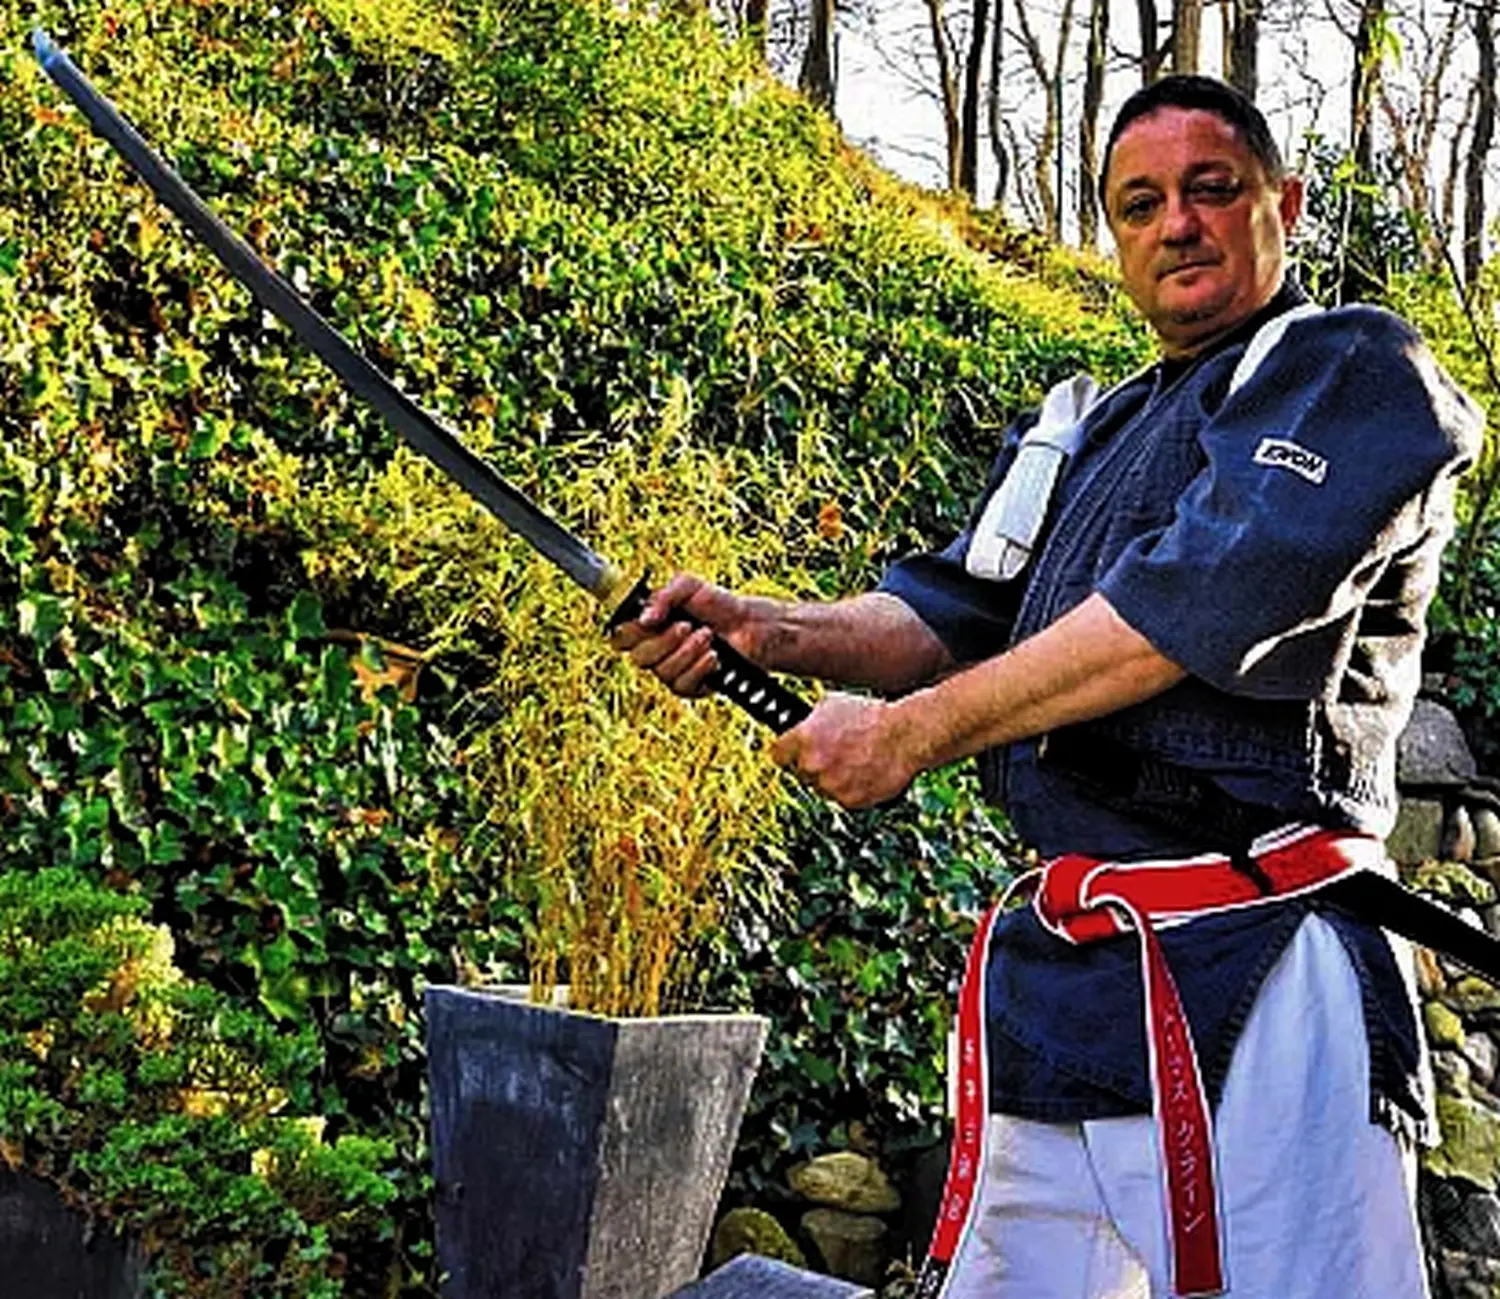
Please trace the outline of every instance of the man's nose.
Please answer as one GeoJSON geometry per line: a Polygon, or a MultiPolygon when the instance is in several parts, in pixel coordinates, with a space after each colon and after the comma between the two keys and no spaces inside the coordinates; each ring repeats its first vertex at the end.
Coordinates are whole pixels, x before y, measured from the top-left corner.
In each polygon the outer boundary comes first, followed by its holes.
{"type": "Polygon", "coordinates": [[[1201,223],[1195,206],[1182,194],[1170,194],[1166,197],[1161,232],[1162,241],[1171,244],[1196,242],[1201,233],[1201,223]]]}

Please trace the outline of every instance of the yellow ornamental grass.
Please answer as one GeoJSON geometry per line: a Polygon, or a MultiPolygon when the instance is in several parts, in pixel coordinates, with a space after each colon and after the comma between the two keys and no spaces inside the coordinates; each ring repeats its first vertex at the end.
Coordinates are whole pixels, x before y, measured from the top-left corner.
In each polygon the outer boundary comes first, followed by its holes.
{"type": "MultiPolygon", "coordinates": [[[[487,719],[465,735],[465,761],[491,807],[484,853],[497,855],[512,889],[533,908],[530,954],[533,994],[544,1001],[565,981],[572,1007],[608,1015],[653,1015],[667,1005],[695,940],[716,917],[734,873],[754,869],[754,848],[776,834],[776,807],[786,792],[764,753],[769,735],[721,700],[680,701],[609,648],[601,630],[607,612],[419,459],[402,452],[373,483],[300,493],[281,502],[303,533],[320,539],[307,558],[325,582],[374,580],[427,612],[434,628],[427,659],[454,647],[501,643],[488,684],[463,708],[487,719]],[[350,538],[334,520],[365,517],[368,531],[350,538]]],[[[544,479],[520,484],[550,511],[634,576],[648,569],[658,583],[680,568],[713,576],[729,585],[772,591],[758,575],[787,568],[785,538],[815,527],[818,502],[803,502],[775,469],[739,451],[692,444],[687,397],[679,390],[656,428],[571,447],[554,460],[544,479]],[[746,495],[786,512],[747,527],[746,495]]]]}

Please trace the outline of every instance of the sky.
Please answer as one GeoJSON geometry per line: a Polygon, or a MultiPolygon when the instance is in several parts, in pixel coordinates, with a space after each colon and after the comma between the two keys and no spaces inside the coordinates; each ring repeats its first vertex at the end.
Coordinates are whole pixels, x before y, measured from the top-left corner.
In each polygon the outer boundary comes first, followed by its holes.
{"type": "MultiPolygon", "coordinates": [[[[933,94],[936,77],[920,68],[913,51],[930,60],[928,22],[923,0],[865,0],[866,17],[840,12],[837,51],[839,76],[836,114],[847,136],[898,175],[935,189],[944,185],[941,114],[933,94]]],[[[1351,45],[1332,20],[1347,13],[1351,0],[1278,0],[1261,33],[1259,101],[1286,156],[1293,162],[1301,155],[1309,127],[1337,140],[1345,139],[1352,66],[1351,45]]],[[[1103,126],[1140,80],[1128,56],[1140,47],[1133,3],[1114,0],[1111,38],[1116,50],[1107,79],[1103,126]]],[[[1021,133],[1041,120],[1041,90],[1027,66],[1018,36],[1008,37],[1003,109],[1021,133]]],[[[1420,63],[1421,29],[1436,30],[1436,22],[1419,10],[1440,0],[1410,0],[1418,23],[1388,75],[1393,83],[1412,82],[1420,63]]],[[[1219,75],[1223,64],[1219,5],[1205,4],[1200,71],[1219,75]]],[[[1055,0],[1026,0],[1044,47],[1055,42],[1055,0]]],[[[1085,34],[1078,30],[1069,52],[1067,102],[1077,110],[1085,34]]],[[[993,160],[987,146],[981,156],[980,194],[986,195],[993,189],[993,160]]],[[[1086,0],[1075,0],[1075,24],[1086,12],[1086,0]]],[[[796,67],[782,67],[782,75],[795,80],[796,67]]],[[[1158,0],[1158,9],[1170,13],[1170,0],[1158,0]]],[[[1472,53],[1462,46],[1460,57],[1472,62],[1472,53]]],[[[1021,217],[1012,192],[1010,210],[1021,217]]],[[[1007,0],[1007,10],[1013,14],[1015,0],[1007,0]]],[[[1077,127],[1069,123],[1070,140],[1077,127]]]]}

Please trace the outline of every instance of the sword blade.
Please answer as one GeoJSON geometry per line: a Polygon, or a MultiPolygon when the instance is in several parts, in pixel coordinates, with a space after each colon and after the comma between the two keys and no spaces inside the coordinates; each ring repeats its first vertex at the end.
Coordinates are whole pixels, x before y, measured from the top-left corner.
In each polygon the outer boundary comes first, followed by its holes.
{"type": "MultiPolygon", "coordinates": [[[[648,594],[644,578],[630,591],[620,571],[537,507],[359,354],[299,293],[226,225],[88,80],[42,29],[33,31],[33,48],[42,68],[87,117],[97,133],[121,153],[153,191],[215,255],[225,268],[337,374],[344,384],[376,410],[398,434],[597,600],[615,606],[608,628],[639,616],[648,594]]],[[[711,646],[719,665],[703,683],[779,734],[798,724],[810,713],[810,706],[716,635],[711,646]]],[[[673,619],[695,622],[679,609],[673,619]]]]}
{"type": "Polygon", "coordinates": [[[623,593],[622,572],[550,517],[461,442],[351,346],[280,274],[265,263],[254,249],[230,229],[92,84],[45,32],[37,28],[32,35],[34,53],[47,74],[87,117],[96,132],[108,142],[244,287],[334,371],[350,390],[370,404],[407,443],[448,475],[508,527],[600,601],[608,602],[623,593]]]}

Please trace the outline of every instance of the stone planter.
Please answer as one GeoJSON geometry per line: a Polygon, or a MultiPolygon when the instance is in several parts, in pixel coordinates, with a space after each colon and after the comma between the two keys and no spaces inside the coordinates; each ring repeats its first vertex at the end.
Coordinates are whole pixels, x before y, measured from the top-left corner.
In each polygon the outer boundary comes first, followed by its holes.
{"type": "Polygon", "coordinates": [[[102,1228],[94,1228],[84,1216],[64,1203],[51,1184],[23,1172],[13,1172],[0,1165],[0,1279],[0,1294],[35,1299],[137,1299],[144,1291],[141,1254],[102,1228]]]}
{"type": "Polygon", "coordinates": [[[619,1021],[533,1005],[485,990],[436,986],[426,996],[438,1250],[447,1299],[661,1299],[696,1278],[768,1026],[759,1016],[701,1015],[619,1021]]]}

